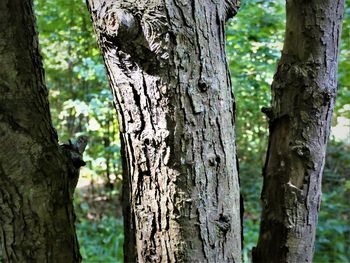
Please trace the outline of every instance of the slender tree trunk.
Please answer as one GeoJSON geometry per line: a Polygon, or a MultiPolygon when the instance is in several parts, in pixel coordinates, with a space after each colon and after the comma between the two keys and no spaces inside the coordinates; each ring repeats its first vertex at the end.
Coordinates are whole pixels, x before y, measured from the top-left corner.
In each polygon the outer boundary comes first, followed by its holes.
{"type": "Polygon", "coordinates": [[[51,124],[47,94],[47,90],[44,83],[44,75],[38,48],[38,43],[31,0],[0,0],[0,6],[0,177],[0,232],[2,243],[2,258],[4,262],[79,262],[80,258],[77,240],[75,235],[74,218],[71,193],[73,187],[71,183],[74,168],[71,161],[64,155],[57,142],[57,135],[51,124]]]}
{"type": "Polygon", "coordinates": [[[237,170],[234,127],[234,114],[235,108],[225,54],[225,39],[224,26],[226,18],[237,12],[237,3],[233,1],[130,0],[126,1],[88,0],[95,29],[108,72],[120,123],[123,160],[124,182],[125,262],[241,262],[241,231],[239,186],[237,170]]]}
{"type": "Polygon", "coordinates": [[[321,181],[325,158],[325,153],[337,88],[337,67],[338,53],[344,4],[344,0],[313,0],[309,1],[293,0],[287,0],[287,24],[284,48],[272,86],[272,108],[263,110],[270,119],[270,137],[266,163],[264,170],[264,184],[262,194],[262,202],[263,208],[258,246],[253,253],[254,262],[312,262],[314,249],[315,231],[321,198],[321,181]]]}

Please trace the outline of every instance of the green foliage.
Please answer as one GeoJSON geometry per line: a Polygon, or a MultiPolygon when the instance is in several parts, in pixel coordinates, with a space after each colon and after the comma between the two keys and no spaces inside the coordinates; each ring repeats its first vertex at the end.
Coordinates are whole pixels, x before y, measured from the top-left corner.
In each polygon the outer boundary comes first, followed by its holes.
{"type": "MultiPolygon", "coordinates": [[[[101,182],[110,188],[114,182],[120,183],[121,165],[119,136],[118,125],[115,112],[113,108],[113,100],[109,89],[104,66],[94,35],[88,11],[84,0],[36,0],[37,23],[39,31],[39,40],[45,68],[47,85],[50,93],[50,104],[52,119],[59,136],[60,141],[64,142],[81,134],[89,135],[89,142],[84,158],[87,164],[81,171],[81,177],[86,181],[101,182]]],[[[106,207],[98,213],[107,215],[102,217],[90,216],[89,211],[91,207],[91,200],[82,199],[79,191],[76,195],[77,225],[77,232],[80,244],[81,252],[85,262],[122,262],[123,227],[121,218],[114,215],[111,210],[120,208],[112,206],[106,207]]],[[[114,185],[114,189],[118,188],[118,185],[114,185]]]]}
{"type": "Polygon", "coordinates": [[[76,195],[75,205],[77,217],[77,233],[80,246],[80,251],[83,258],[84,262],[123,262],[123,250],[124,232],[122,219],[120,217],[116,217],[114,212],[117,208],[118,203],[114,197],[118,192],[106,192],[95,189],[95,193],[88,193],[78,189],[76,195]],[[105,205],[110,204],[110,209],[107,209],[97,202],[96,199],[100,199],[105,205]]]}
{"type": "Polygon", "coordinates": [[[282,47],[285,22],[284,1],[268,1],[248,0],[242,2],[241,8],[237,16],[228,23],[227,30],[227,51],[235,96],[236,97],[237,117],[236,121],[237,143],[240,170],[241,190],[244,200],[245,211],[244,218],[244,243],[243,258],[246,263],[250,260],[252,248],[256,245],[258,239],[260,215],[261,210],[259,201],[262,184],[261,170],[264,165],[268,134],[268,124],[267,119],[261,111],[262,107],[269,106],[271,97],[270,92],[270,87],[282,47]]]}
{"type": "Polygon", "coordinates": [[[349,75],[350,67],[350,0],[346,0],[346,6],[345,10],[342,37],[341,47],[339,59],[339,70],[338,74],[339,78],[338,95],[336,106],[335,116],[342,116],[350,119],[350,99],[349,101],[350,95],[350,73],[349,75]]]}
{"type": "Polygon", "coordinates": [[[88,135],[90,139],[85,158],[87,165],[83,172],[82,176],[103,176],[108,184],[112,175],[116,178],[120,171],[120,157],[119,150],[120,146],[118,134],[118,126],[115,113],[113,109],[112,97],[108,84],[104,67],[92,28],[89,14],[83,0],[74,0],[68,1],[62,0],[37,0],[36,5],[37,22],[39,30],[39,39],[45,67],[47,85],[50,92],[50,104],[53,123],[58,132],[60,141],[64,142],[82,133],[88,135]]]}
{"type": "Polygon", "coordinates": [[[77,229],[77,233],[79,238],[80,250],[82,256],[85,262],[123,262],[123,252],[122,254],[124,236],[122,220],[114,217],[103,217],[102,219],[96,222],[87,219],[83,219],[79,223],[79,228],[77,229]]]}
{"type": "Polygon", "coordinates": [[[350,209],[349,205],[350,195],[350,145],[347,145],[341,142],[337,142],[333,140],[328,148],[327,162],[326,162],[323,181],[323,194],[316,239],[316,251],[314,259],[315,262],[350,262],[350,209]]]}

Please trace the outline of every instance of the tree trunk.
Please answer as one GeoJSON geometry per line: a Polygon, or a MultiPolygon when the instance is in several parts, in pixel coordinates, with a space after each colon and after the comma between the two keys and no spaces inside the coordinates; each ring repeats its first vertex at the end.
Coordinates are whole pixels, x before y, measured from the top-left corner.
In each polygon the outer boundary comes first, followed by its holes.
{"type": "Polygon", "coordinates": [[[235,108],[225,54],[225,20],[237,12],[237,3],[233,1],[132,0],[128,1],[88,0],[90,12],[108,73],[120,124],[122,147],[124,179],[123,195],[124,201],[125,243],[124,248],[125,262],[241,262],[241,231],[239,186],[236,159],[234,124],[235,108]]]}
{"type": "Polygon", "coordinates": [[[72,199],[73,182],[77,171],[58,145],[56,133],[52,126],[41,60],[38,49],[38,43],[31,0],[0,0],[0,6],[0,177],[0,225],[2,245],[2,258],[4,262],[79,262],[80,258],[77,240],[75,235],[74,218],[72,199]]]}
{"type": "Polygon", "coordinates": [[[314,250],[315,231],[321,198],[321,181],[325,158],[325,153],[330,127],[332,112],[335,101],[337,86],[337,65],[341,26],[344,4],[344,0],[313,0],[309,1],[293,0],[287,0],[287,23],[285,41],[281,59],[272,86],[272,108],[262,109],[270,119],[270,134],[267,158],[263,174],[264,180],[262,195],[262,202],[263,210],[261,220],[260,234],[257,247],[253,253],[253,261],[258,262],[311,262],[314,250]]]}

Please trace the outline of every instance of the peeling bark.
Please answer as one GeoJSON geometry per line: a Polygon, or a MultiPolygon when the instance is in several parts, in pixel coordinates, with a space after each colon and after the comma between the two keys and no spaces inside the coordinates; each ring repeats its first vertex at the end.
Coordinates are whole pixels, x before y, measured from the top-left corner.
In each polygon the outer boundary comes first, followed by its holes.
{"type": "Polygon", "coordinates": [[[0,232],[2,244],[2,258],[4,262],[80,262],[80,256],[74,225],[74,215],[71,194],[78,172],[72,161],[65,156],[57,141],[57,134],[52,127],[41,59],[38,49],[38,43],[31,0],[0,0],[0,157],[0,232]]]}
{"type": "Polygon", "coordinates": [[[287,20],[286,37],[281,59],[272,86],[272,107],[264,110],[270,119],[270,135],[266,163],[263,173],[264,181],[261,199],[263,208],[261,220],[260,234],[257,247],[253,252],[253,262],[312,262],[314,249],[315,231],[321,198],[321,181],[325,158],[325,153],[337,89],[337,69],[338,53],[344,4],[343,0],[329,0],[325,1],[317,0],[306,1],[296,0],[287,0],[287,20]]]}
{"type": "Polygon", "coordinates": [[[136,0],[122,1],[100,0],[87,0],[99,44],[104,58],[117,111],[121,130],[124,182],[123,192],[124,204],[125,240],[124,253],[126,262],[241,262],[241,231],[239,186],[236,159],[234,124],[235,108],[225,54],[225,41],[224,24],[227,18],[237,13],[237,1],[226,1],[136,0]]]}

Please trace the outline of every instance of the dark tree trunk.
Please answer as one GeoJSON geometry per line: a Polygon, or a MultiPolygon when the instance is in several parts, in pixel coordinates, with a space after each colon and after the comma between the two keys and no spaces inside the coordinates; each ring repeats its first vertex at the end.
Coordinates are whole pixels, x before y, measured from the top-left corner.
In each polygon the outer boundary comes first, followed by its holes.
{"type": "Polygon", "coordinates": [[[51,124],[48,101],[40,55],[38,49],[38,43],[31,0],[0,0],[0,7],[0,177],[0,232],[2,243],[2,258],[4,262],[79,262],[80,258],[77,240],[75,235],[74,218],[71,192],[73,188],[71,181],[72,171],[77,172],[58,145],[56,133],[51,124]]]}
{"type": "Polygon", "coordinates": [[[337,64],[344,0],[313,0],[309,1],[293,0],[287,0],[287,18],[286,37],[281,59],[272,86],[272,108],[263,110],[270,119],[270,135],[268,152],[264,172],[264,184],[262,194],[262,204],[263,208],[258,246],[253,253],[254,262],[311,262],[314,250],[315,231],[321,198],[321,181],[324,164],[326,146],[329,134],[332,112],[335,100],[337,87],[337,64]]]}
{"type": "Polygon", "coordinates": [[[225,40],[224,25],[227,17],[236,13],[237,6],[235,1],[130,0],[126,1],[88,0],[95,29],[108,72],[120,123],[124,174],[124,182],[125,262],[241,262],[241,231],[239,186],[237,170],[234,127],[234,116],[235,108],[225,54],[225,40]]]}

